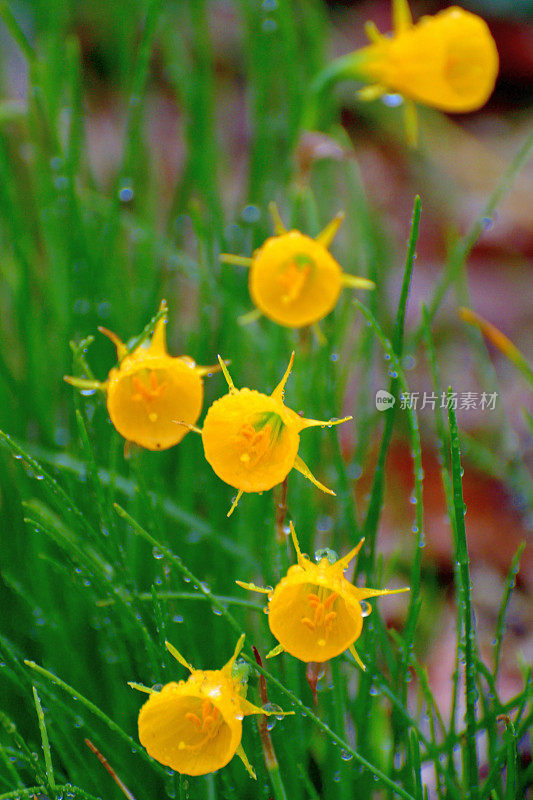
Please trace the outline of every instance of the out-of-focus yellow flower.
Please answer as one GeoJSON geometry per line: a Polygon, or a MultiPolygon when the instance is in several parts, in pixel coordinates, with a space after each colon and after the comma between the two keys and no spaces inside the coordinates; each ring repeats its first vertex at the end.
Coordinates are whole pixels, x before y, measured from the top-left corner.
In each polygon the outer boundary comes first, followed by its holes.
{"type": "Polygon", "coordinates": [[[367,23],[366,30],[372,44],[337,60],[323,73],[322,82],[351,77],[371,84],[359,93],[364,99],[373,99],[388,93],[399,93],[404,97],[407,129],[410,141],[415,145],[417,136],[417,122],[414,101],[448,112],[468,112],[481,108],[489,98],[494,88],[499,66],[498,51],[487,24],[478,16],[455,6],[446,9],[433,16],[424,16],[414,25],[407,0],[393,0],[393,35],[382,35],[373,23],[367,23]]]}
{"type": "Polygon", "coordinates": [[[361,604],[371,597],[406,592],[410,589],[382,590],[356,587],[344,577],[344,572],[363,544],[363,540],[345,556],[331,563],[326,554],[316,564],[301,552],[294,528],[291,522],[290,529],[297,555],[297,565],[292,566],[274,589],[264,589],[248,583],[236,581],[243,588],[268,594],[268,617],[270,630],[280,644],[268,656],[272,656],[284,651],[305,662],[325,662],[349,649],[359,665],[365,668],[354,647],[354,643],[360,636],[363,624],[363,617],[370,613],[371,607],[366,602],[364,612],[361,604]]]}
{"type": "Polygon", "coordinates": [[[224,766],[237,754],[243,762],[251,777],[256,777],[241,745],[243,717],[255,714],[272,715],[286,715],[279,708],[269,711],[254,705],[246,699],[248,669],[235,663],[244,643],[244,633],[240,638],[231,659],[219,670],[202,670],[193,668],[170,643],[166,643],[167,649],[191,673],[186,681],[171,682],[162,687],[161,691],[152,690],[135,683],[129,683],[132,687],[149,693],[149,698],[140,710],[138,719],[139,739],[149,754],[160,763],[180,773],[190,775],[203,775],[217,770],[224,766]]]}
{"type": "Polygon", "coordinates": [[[294,356],[293,352],[287,369],[281,381],[270,396],[248,388],[236,389],[224,363],[219,355],[219,361],[229,386],[229,393],[214,402],[207,413],[201,433],[206,458],[217,475],[224,481],[239,490],[228,515],[232,513],[243,493],[258,492],[269,490],[284,480],[293,466],[325,493],[335,494],[316,479],[298,454],[300,434],[303,429],[315,426],[329,427],[352,419],[352,417],[326,421],[306,419],[284,405],[284,388],[292,367],[294,356]]]}
{"type": "Polygon", "coordinates": [[[269,207],[274,221],[275,236],[268,238],[251,258],[222,254],[220,259],[225,263],[249,267],[249,292],[257,310],[241,319],[246,322],[257,318],[262,314],[279,324],[291,328],[299,328],[317,323],[334,309],[344,286],[355,288],[373,289],[375,285],[372,281],[344,273],[328,249],[344,218],[344,213],[339,213],[315,239],[295,230],[287,231],[282,222],[276,206],[272,202],[269,207]]]}
{"type": "Polygon", "coordinates": [[[220,369],[218,365],[214,367],[199,367],[189,356],[172,357],[167,353],[165,329],[167,317],[165,300],[160,306],[165,312],[156,324],[149,344],[140,346],[130,353],[124,343],[113,333],[104,328],[98,328],[102,333],[110,338],[117,348],[118,365],[112,368],[106,381],[100,382],[65,376],[67,382],[83,390],[100,390],[106,393],[108,411],[112,422],[117,431],[127,440],[150,450],[160,450],[169,448],[180,442],[189,430],[178,422],[194,425],[198,419],[203,405],[203,387],[202,376],[220,369]]]}

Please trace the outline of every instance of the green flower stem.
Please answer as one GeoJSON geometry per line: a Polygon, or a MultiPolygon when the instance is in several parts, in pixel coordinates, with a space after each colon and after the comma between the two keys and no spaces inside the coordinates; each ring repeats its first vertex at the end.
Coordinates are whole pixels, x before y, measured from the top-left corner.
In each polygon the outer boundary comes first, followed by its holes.
{"type": "Polygon", "coordinates": [[[331,91],[336,83],[345,80],[364,82],[368,80],[368,75],[365,69],[365,65],[368,61],[367,53],[362,49],[338,58],[326,66],[315,78],[311,83],[302,114],[301,125],[301,130],[313,130],[320,127],[320,112],[327,93],[331,91]]]}
{"type": "Polygon", "coordinates": [[[469,563],[464,516],[465,510],[462,487],[462,471],[460,455],[458,430],[455,413],[451,403],[452,394],[451,387],[448,387],[448,414],[450,434],[451,458],[451,467],[455,520],[453,528],[455,543],[455,555],[458,567],[457,574],[459,581],[458,589],[464,636],[462,643],[465,661],[466,725],[466,756],[465,760],[467,784],[467,800],[476,800],[479,796],[479,779],[476,743],[476,685],[475,637],[473,625],[469,563]]]}

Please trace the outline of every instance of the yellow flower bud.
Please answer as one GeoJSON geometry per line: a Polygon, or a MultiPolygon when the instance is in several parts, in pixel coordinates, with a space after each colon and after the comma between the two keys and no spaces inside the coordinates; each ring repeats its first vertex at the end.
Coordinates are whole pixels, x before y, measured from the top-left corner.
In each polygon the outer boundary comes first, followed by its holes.
{"type": "Polygon", "coordinates": [[[233,667],[245,640],[242,635],[230,660],[220,670],[202,670],[193,668],[168,641],[167,647],[177,660],[191,672],[189,679],[166,684],[160,691],[151,690],[132,683],[132,687],[149,692],[149,698],[140,710],[138,722],[140,742],[154,759],[180,773],[190,775],[203,775],[217,770],[224,766],[237,754],[243,762],[251,777],[256,777],[241,745],[243,717],[254,714],[284,714],[279,709],[268,711],[252,704],[246,698],[247,685],[242,672],[233,667]]]}
{"type": "Polygon", "coordinates": [[[268,617],[270,629],[279,644],[268,656],[284,651],[305,662],[325,662],[349,649],[359,665],[365,668],[354,648],[354,643],[362,633],[363,619],[371,609],[367,603],[365,615],[361,603],[370,597],[409,591],[409,589],[383,590],[356,587],[344,577],[344,572],[363,544],[363,540],[345,556],[333,563],[324,555],[317,564],[301,553],[294,528],[291,522],[291,533],[297,555],[297,565],[292,566],[274,589],[261,589],[252,584],[236,581],[239,585],[252,591],[268,593],[268,617]]]}
{"type": "Polygon", "coordinates": [[[478,16],[455,6],[446,9],[433,16],[424,16],[414,25],[407,0],[392,0],[393,14],[393,32],[389,35],[381,35],[374,23],[368,22],[365,28],[371,44],[354,52],[338,58],[319,74],[314,84],[314,101],[317,108],[319,95],[340,80],[350,78],[368,83],[358,94],[362,99],[373,100],[389,93],[399,93],[404,99],[405,121],[409,143],[416,146],[418,135],[418,124],[415,103],[420,103],[447,112],[469,112],[481,108],[492,94],[499,69],[499,59],[496,46],[486,22],[478,16]]]}
{"type": "Polygon", "coordinates": [[[270,209],[274,220],[275,236],[268,238],[250,259],[226,254],[221,255],[222,262],[249,267],[249,289],[251,298],[258,312],[245,316],[245,320],[255,319],[260,314],[285,327],[298,328],[315,324],[331,312],[336,305],[343,287],[374,289],[374,282],[344,273],[328,249],[344,217],[343,213],[338,214],[315,240],[297,230],[286,231],[275,205],[271,204],[270,209]]]}
{"type": "Polygon", "coordinates": [[[446,9],[433,16],[424,16],[414,25],[406,17],[391,37],[372,33],[373,43],[358,54],[362,57],[360,68],[368,77],[368,81],[388,92],[397,92],[405,97],[441,110],[452,112],[466,112],[478,109],[486,103],[493,90],[498,71],[499,61],[496,46],[486,23],[478,16],[455,6],[446,9]]]}
{"type": "MultiPolygon", "coordinates": [[[[130,353],[120,339],[113,333],[103,328],[98,329],[111,339],[117,348],[118,365],[110,370],[107,381],[103,383],[66,376],[64,380],[81,389],[100,389],[106,393],[109,416],[116,430],[127,440],[150,450],[160,450],[169,448],[180,442],[189,430],[186,426],[194,425],[200,416],[203,403],[203,387],[202,376],[213,371],[218,371],[220,367],[200,367],[188,356],[172,357],[167,353],[165,333],[166,312],[157,323],[148,346],[142,344],[130,353]]],[[[167,309],[164,300],[161,309],[167,309]]]]}

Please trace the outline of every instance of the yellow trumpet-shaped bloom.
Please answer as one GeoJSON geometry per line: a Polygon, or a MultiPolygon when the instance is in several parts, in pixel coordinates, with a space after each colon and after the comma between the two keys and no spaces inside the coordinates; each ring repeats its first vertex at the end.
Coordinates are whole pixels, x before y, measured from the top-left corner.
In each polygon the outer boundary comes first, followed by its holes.
{"type": "Polygon", "coordinates": [[[393,0],[393,33],[383,36],[372,22],[367,23],[366,29],[371,45],[335,60],[320,77],[318,85],[327,85],[339,79],[352,77],[370,84],[359,93],[363,99],[371,100],[388,93],[397,93],[403,96],[405,103],[405,119],[410,143],[417,144],[417,120],[414,101],[447,112],[469,112],[481,108],[492,94],[499,68],[499,59],[496,46],[486,22],[478,16],[454,5],[432,16],[424,16],[417,23],[413,23],[407,0],[393,0]]]}
{"type": "Polygon", "coordinates": [[[274,589],[262,589],[254,585],[237,581],[243,588],[268,594],[268,617],[270,629],[279,644],[268,656],[272,656],[284,651],[305,662],[325,662],[349,649],[359,665],[365,669],[354,647],[354,643],[362,633],[363,619],[372,609],[366,603],[364,613],[361,603],[371,597],[406,592],[410,589],[386,590],[356,587],[344,577],[344,572],[363,544],[363,540],[345,556],[331,564],[326,554],[316,564],[301,552],[294,528],[291,522],[290,529],[297,555],[297,564],[291,567],[274,589]]]}
{"type": "Polygon", "coordinates": [[[206,458],[217,475],[224,481],[239,491],[228,515],[232,513],[243,493],[267,491],[282,482],[294,467],[323,491],[331,494],[335,494],[317,481],[298,454],[301,430],[315,426],[331,426],[353,419],[349,417],[337,420],[321,421],[306,419],[284,405],[284,388],[292,367],[294,356],[293,352],[287,369],[281,381],[270,396],[248,388],[236,389],[224,363],[219,355],[220,364],[229,386],[229,393],[214,402],[207,413],[201,433],[206,458]]]}
{"type": "MultiPolygon", "coordinates": [[[[127,440],[150,450],[160,450],[170,448],[181,441],[189,430],[175,420],[192,425],[199,419],[203,403],[203,375],[219,370],[220,366],[210,367],[199,367],[189,356],[173,357],[167,353],[165,330],[167,316],[166,312],[157,322],[148,346],[142,344],[130,353],[125,344],[113,333],[104,328],[98,329],[111,339],[117,348],[118,365],[111,370],[105,383],[65,376],[67,382],[83,390],[101,390],[106,393],[109,416],[116,430],[127,440]]],[[[164,300],[160,308],[166,311],[166,304],[164,300]]]]}
{"type": "Polygon", "coordinates": [[[220,259],[225,263],[249,267],[249,291],[257,311],[243,317],[245,322],[262,315],[281,325],[290,328],[299,328],[315,324],[331,312],[336,305],[343,287],[374,289],[374,282],[344,273],[328,249],[344,218],[344,213],[339,213],[315,239],[295,230],[286,231],[276,207],[272,202],[270,209],[274,222],[275,236],[268,238],[251,258],[223,254],[220,259]]]}
{"type": "Polygon", "coordinates": [[[138,725],[140,742],[154,759],[180,773],[190,775],[203,775],[224,767],[236,754],[240,757],[251,777],[255,778],[255,774],[242,748],[242,721],[245,716],[256,714],[285,714],[278,709],[270,712],[252,704],[246,698],[247,685],[246,675],[235,663],[244,643],[244,635],[241,635],[231,659],[219,670],[202,670],[193,668],[170,643],[166,643],[168,651],[191,673],[187,680],[167,683],[160,691],[151,690],[134,683],[129,684],[133,687],[149,693],[149,698],[139,711],[138,725]]]}

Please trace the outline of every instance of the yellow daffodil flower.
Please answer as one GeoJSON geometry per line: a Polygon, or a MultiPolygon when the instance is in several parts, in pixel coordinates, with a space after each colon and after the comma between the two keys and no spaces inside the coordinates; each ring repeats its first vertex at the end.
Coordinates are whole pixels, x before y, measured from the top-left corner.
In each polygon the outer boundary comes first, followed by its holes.
{"type": "MultiPolygon", "coordinates": [[[[118,365],[111,370],[105,382],[86,380],[65,375],[65,380],[72,385],[83,390],[100,390],[106,392],[108,413],[112,422],[117,431],[127,440],[150,450],[160,450],[169,448],[180,442],[188,431],[186,427],[177,423],[175,418],[194,426],[200,415],[203,403],[203,387],[202,376],[220,369],[218,365],[214,367],[199,367],[189,356],[171,357],[167,352],[165,330],[167,317],[166,313],[157,321],[148,346],[142,345],[130,353],[124,343],[113,333],[104,328],[99,328],[100,332],[109,337],[117,349],[118,365]]],[[[164,300],[160,308],[166,311],[166,304],[164,300]]]]}
{"type": "Polygon", "coordinates": [[[188,679],[166,684],[159,692],[135,683],[128,684],[134,688],[149,693],[149,698],[139,711],[138,725],[140,742],[154,759],[180,773],[193,776],[206,774],[224,767],[237,753],[252,778],[256,777],[241,745],[243,717],[250,715],[287,715],[295,712],[269,711],[252,704],[246,698],[248,669],[235,664],[244,642],[244,633],[239,639],[232,657],[220,670],[202,670],[193,668],[170,643],[166,642],[167,650],[191,673],[188,679]]]}
{"type": "Polygon", "coordinates": [[[307,427],[336,425],[353,418],[324,421],[306,419],[284,405],[284,388],[292,368],[294,356],[293,352],[287,369],[280,383],[269,396],[248,388],[236,389],[224,363],[219,355],[219,361],[229,387],[229,393],[215,401],[208,410],[202,430],[194,429],[201,434],[206,458],[217,475],[224,481],[239,491],[227,516],[233,512],[243,493],[264,492],[283,482],[293,467],[326,493],[335,494],[316,479],[298,454],[301,431],[307,427]]]}
{"type": "Polygon", "coordinates": [[[404,97],[407,132],[411,144],[416,144],[417,134],[416,102],[447,112],[469,112],[481,108],[492,94],[499,68],[498,51],[487,24],[478,16],[455,6],[446,9],[433,16],[424,16],[417,23],[413,23],[407,0],[393,0],[393,34],[383,36],[372,22],[367,23],[366,32],[372,44],[336,60],[319,77],[316,84],[320,89],[336,80],[350,77],[371,84],[360,92],[361,98],[371,100],[388,93],[398,93],[404,97]]]}
{"type": "Polygon", "coordinates": [[[325,662],[348,649],[361,667],[365,668],[354,647],[354,643],[362,633],[363,619],[371,610],[369,604],[365,604],[365,614],[361,604],[371,597],[406,592],[410,589],[384,590],[356,587],[344,577],[344,572],[363,544],[363,540],[345,556],[331,563],[326,554],[316,564],[301,552],[294,528],[291,522],[290,529],[297,556],[297,565],[292,566],[274,589],[264,589],[253,584],[237,581],[238,585],[251,591],[263,592],[268,595],[268,617],[270,629],[279,644],[267,657],[273,656],[285,651],[304,662],[325,662]]]}
{"type": "Polygon", "coordinates": [[[226,254],[221,254],[221,260],[225,263],[249,267],[249,293],[257,309],[240,319],[246,323],[263,315],[282,326],[296,328],[313,325],[330,313],[336,305],[343,287],[370,289],[376,288],[372,281],[344,273],[328,249],[344,218],[344,213],[339,213],[315,239],[295,230],[286,231],[276,206],[272,202],[269,207],[273,218],[275,235],[267,239],[251,258],[226,254]]]}

